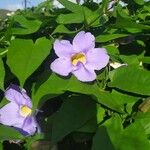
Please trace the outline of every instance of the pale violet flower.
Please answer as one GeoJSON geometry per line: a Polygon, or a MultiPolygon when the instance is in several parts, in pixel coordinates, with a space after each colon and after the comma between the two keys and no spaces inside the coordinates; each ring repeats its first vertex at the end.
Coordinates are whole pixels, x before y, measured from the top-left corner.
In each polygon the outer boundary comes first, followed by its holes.
{"type": "Polygon", "coordinates": [[[105,48],[95,48],[95,37],[89,32],[80,31],[74,38],[72,44],[67,40],[56,40],[54,43],[54,48],[56,55],[60,58],[55,59],[51,64],[51,67],[52,71],[58,74],[63,76],[67,76],[71,73],[77,77],[77,79],[83,82],[88,82],[92,81],[96,79],[96,75],[95,70],[100,70],[105,67],[108,63],[109,61],[109,57],[105,48]]]}
{"type": "Polygon", "coordinates": [[[17,86],[12,84],[6,89],[5,94],[5,98],[10,102],[1,108],[0,109],[0,123],[5,125],[14,127],[18,130],[24,135],[31,135],[35,133],[38,127],[37,122],[36,124],[35,118],[36,117],[32,116],[32,105],[31,100],[26,93],[27,92],[23,89],[21,89],[17,86]]]}

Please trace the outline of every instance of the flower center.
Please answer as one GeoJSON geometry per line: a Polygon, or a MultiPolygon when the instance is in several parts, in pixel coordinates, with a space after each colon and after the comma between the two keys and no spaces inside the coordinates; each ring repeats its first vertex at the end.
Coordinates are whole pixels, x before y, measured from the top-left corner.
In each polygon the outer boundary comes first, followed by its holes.
{"type": "Polygon", "coordinates": [[[22,107],[21,105],[20,114],[21,116],[26,117],[30,115],[32,111],[28,106],[24,105],[22,107]]]}
{"type": "Polygon", "coordinates": [[[75,66],[79,63],[77,62],[85,63],[86,62],[86,58],[84,54],[82,53],[78,53],[76,54],[71,57],[71,61],[74,66],[75,66]]]}

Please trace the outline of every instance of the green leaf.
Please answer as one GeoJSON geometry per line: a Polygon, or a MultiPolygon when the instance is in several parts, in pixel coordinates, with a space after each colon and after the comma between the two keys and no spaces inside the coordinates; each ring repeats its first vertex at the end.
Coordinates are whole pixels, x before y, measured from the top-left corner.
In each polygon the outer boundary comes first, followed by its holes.
{"type": "Polygon", "coordinates": [[[112,144],[109,136],[105,127],[100,127],[97,131],[94,137],[93,136],[93,141],[92,150],[101,150],[99,149],[108,150],[115,150],[113,144],[112,144]]]}
{"type": "Polygon", "coordinates": [[[112,90],[111,95],[112,93],[112,97],[118,98],[117,99],[120,103],[121,104],[123,105],[129,103],[137,102],[138,101],[138,97],[130,96],[131,95],[121,93],[115,90],[112,90]]]}
{"type": "Polygon", "coordinates": [[[67,0],[58,0],[64,7],[72,12],[79,13],[83,12],[82,11],[82,6],[74,3],[67,0]]]}
{"type": "Polygon", "coordinates": [[[139,66],[140,62],[139,63],[138,56],[136,55],[127,55],[129,56],[125,55],[121,55],[119,56],[123,62],[129,65],[132,65],[139,66]]]}
{"type": "MultiPolygon", "coordinates": [[[[118,56],[119,52],[119,48],[118,50],[117,46],[113,45],[105,45],[107,46],[103,46],[105,49],[106,47],[106,49],[108,53],[108,54],[112,55],[116,55],[117,54],[118,56]]],[[[111,59],[112,59],[112,58],[111,57],[111,59]]]]}
{"type": "Polygon", "coordinates": [[[4,83],[5,71],[2,59],[0,57],[0,89],[4,90],[4,83]]]}
{"type": "Polygon", "coordinates": [[[146,11],[150,12],[150,10],[149,5],[145,6],[147,5],[144,6],[144,11],[146,11]]]}
{"type": "Polygon", "coordinates": [[[107,16],[102,15],[105,14],[107,10],[109,2],[109,0],[103,0],[101,4],[101,7],[94,11],[93,11],[88,8],[84,6],[83,9],[83,11],[87,25],[89,26],[96,27],[94,26],[99,26],[99,24],[102,25],[107,21],[107,16]]]}
{"type": "Polygon", "coordinates": [[[127,67],[121,67],[115,70],[112,80],[113,81],[109,83],[109,86],[112,87],[118,88],[122,90],[126,91],[143,95],[150,95],[150,72],[146,70],[134,67],[129,67],[129,66],[127,67]]]}
{"type": "Polygon", "coordinates": [[[83,83],[79,81],[73,76],[69,79],[65,79],[61,78],[54,74],[52,74],[45,82],[40,85],[39,84],[38,82],[36,85],[36,89],[34,94],[33,95],[33,104],[34,102],[36,106],[37,105],[41,98],[48,95],[51,97],[64,93],[65,91],[69,91],[79,93],[93,96],[94,99],[98,102],[112,109],[122,113],[124,108],[122,103],[121,103],[111,94],[102,90],[98,87],[96,83],[94,84],[83,83]]]}
{"type": "Polygon", "coordinates": [[[96,115],[96,106],[95,102],[91,100],[88,96],[73,96],[69,98],[63,103],[63,104],[61,108],[57,113],[55,117],[53,122],[52,133],[52,141],[56,142],[60,140],[65,136],[73,131],[74,131],[82,126],[89,120],[96,115]]]}
{"type": "Polygon", "coordinates": [[[97,104],[96,105],[96,116],[95,116],[84,124],[84,125],[76,131],[80,132],[93,133],[95,133],[96,129],[97,131],[98,125],[98,124],[102,122],[104,119],[105,113],[105,109],[99,106],[101,105],[97,104]]]}
{"type": "Polygon", "coordinates": [[[75,131],[80,132],[91,133],[95,133],[96,130],[98,125],[97,126],[97,121],[95,117],[94,117],[88,121],[82,126],[78,129],[75,131]]]}
{"type": "Polygon", "coordinates": [[[4,106],[10,102],[11,101],[9,101],[4,97],[0,103],[0,108],[4,106]]]}
{"type": "Polygon", "coordinates": [[[82,23],[84,20],[84,15],[83,17],[82,13],[70,13],[68,14],[60,14],[57,19],[56,18],[57,23],[62,24],[67,24],[78,23],[82,23]]]}
{"type": "Polygon", "coordinates": [[[45,121],[42,126],[44,127],[42,127],[43,129],[44,138],[47,140],[51,140],[52,135],[52,131],[53,121],[57,113],[56,111],[55,113],[54,113],[45,119],[45,121]]]}
{"type": "Polygon", "coordinates": [[[97,89],[96,89],[94,93],[93,91],[93,94],[96,98],[97,101],[102,104],[112,109],[113,110],[118,111],[116,112],[124,113],[124,110],[122,101],[118,101],[120,100],[116,98],[115,95],[114,95],[111,93],[103,91],[101,91],[97,89]]]}
{"type": "Polygon", "coordinates": [[[124,113],[123,112],[123,107],[122,103],[115,98],[112,94],[103,90],[98,87],[96,83],[91,84],[87,83],[83,83],[79,81],[74,77],[72,77],[69,82],[66,88],[68,91],[77,92],[75,93],[80,93],[88,95],[91,95],[93,98],[94,99],[98,102],[112,109],[117,111],[118,112],[124,113]]]}
{"type": "MultiPolygon", "coordinates": [[[[99,14],[99,9],[95,11],[93,11],[87,8],[88,7],[83,7],[83,11],[85,19],[85,20],[88,26],[89,25],[90,26],[95,25],[95,22],[99,19],[100,13],[99,14]]],[[[97,23],[96,22],[96,24],[97,24],[97,23]]],[[[99,24],[98,23],[98,25],[99,25],[99,24]]]]}
{"type": "Polygon", "coordinates": [[[113,90],[112,89],[112,93],[111,93],[113,98],[116,100],[117,98],[117,102],[119,102],[121,106],[122,104],[122,107],[125,106],[125,109],[124,110],[128,113],[130,114],[133,109],[133,107],[132,109],[133,105],[140,99],[138,97],[134,97],[126,94],[123,94],[117,91],[113,90]]]}
{"type": "Polygon", "coordinates": [[[118,147],[118,149],[127,150],[125,149],[131,150],[135,150],[133,149],[138,150],[145,149],[145,150],[150,148],[150,145],[148,140],[144,131],[144,128],[140,125],[142,124],[136,123],[134,123],[132,124],[123,131],[122,130],[121,137],[119,139],[120,139],[118,143],[120,144],[117,144],[118,139],[115,140],[116,142],[114,144],[116,143],[116,147],[118,147]]]}
{"type": "Polygon", "coordinates": [[[108,35],[100,35],[96,37],[96,42],[101,42],[99,43],[103,42],[106,42],[116,39],[129,36],[128,34],[110,34],[108,35]]]}
{"type": "Polygon", "coordinates": [[[126,15],[120,13],[122,12],[118,11],[117,12],[117,18],[116,22],[115,27],[119,28],[132,29],[134,28],[139,30],[140,31],[146,29],[144,30],[149,30],[150,28],[150,26],[138,23],[137,23],[132,20],[131,19],[128,15],[126,18],[126,15]]]}
{"type": "Polygon", "coordinates": [[[101,105],[100,104],[96,104],[96,116],[95,116],[84,124],[84,125],[76,131],[80,132],[93,133],[95,133],[96,129],[97,131],[98,124],[102,122],[104,119],[105,113],[105,109],[101,107],[101,105]]]}
{"type": "Polygon", "coordinates": [[[25,16],[19,15],[15,15],[14,18],[14,22],[16,22],[19,24],[14,24],[14,27],[12,29],[12,33],[17,35],[21,35],[24,34],[24,35],[33,33],[37,31],[37,29],[38,31],[40,27],[42,23],[42,22],[38,20],[29,20],[24,17],[25,16]]]}
{"type": "Polygon", "coordinates": [[[149,118],[150,114],[150,111],[149,111],[145,113],[141,112],[138,112],[135,118],[134,118],[136,122],[137,123],[142,125],[144,129],[146,134],[149,135],[150,133],[150,116],[149,118]]]}
{"type": "Polygon", "coordinates": [[[0,125],[0,139],[1,141],[6,140],[18,140],[23,138],[23,136],[16,130],[14,128],[2,125],[0,125]]]}
{"type": "MultiPolygon", "coordinates": [[[[54,97],[63,93],[64,93],[66,83],[67,84],[68,84],[68,80],[64,80],[64,79],[58,77],[57,75],[53,74],[44,82],[43,81],[37,82],[37,85],[36,83],[35,88],[32,96],[33,102],[34,107],[36,108],[40,100],[45,100],[43,99],[44,97],[49,98],[54,97]]],[[[45,80],[45,77],[44,78],[45,80]]]]}
{"type": "Polygon", "coordinates": [[[133,123],[126,128],[124,129],[123,130],[121,118],[118,116],[116,115],[114,116],[103,124],[104,125],[100,126],[94,138],[93,143],[93,149],[91,150],[97,150],[101,149],[106,150],[110,149],[111,150],[139,150],[144,149],[146,150],[150,148],[150,145],[143,128],[139,123],[133,123]],[[109,145],[106,145],[107,144],[109,145]]]}
{"type": "Polygon", "coordinates": [[[0,150],[3,150],[3,144],[4,143],[0,142],[0,150]]]}
{"type": "Polygon", "coordinates": [[[149,64],[150,64],[150,57],[146,57],[148,56],[144,57],[140,60],[144,63],[149,64]]]}
{"type": "Polygon", "coordinates": [[[47,1],[44,1],[39,4],[38,5],[38,6],[34,8],[34,11],[38,13],[43,11],[41,10],[44,9],[49,10],[53,8],[53,1],[49,0],[45,0],[47,1]]]}
{"type": "Polygon", "coordinates": [[[134,0],[134,2],[140,5],[144,5],[144,0],[134,0]]]}
{"type": "Polygon", "coordinates": [[[63,33],[72,34],[77,32],[75,31],[71,31],[63,25],[61,24],[62,25],[58,25],[55,30],[54,30],[52,34],[59,33],[63,33]]]}
{"type": "Polygon", "coordinates": [[[20,83],[22,87],[25,81],[40,65],[48,55],[50,53],[51,45],[51,41],[45,38],[39,38],[34,44],[32,40],[28,40],[20,39],[13,40],[9,48],[8,55],[7,63],[9,66],[11,70],[18,78],[20,82],[20,83]]]}
{"type": "Polygon", "coordinates": [[[97,121],[98,125],[100,123],[104,120],[105,113],[105,109],[99,106],[101,105],[97,104],[97,121]]]}
{"type": "Polygon", "coordinates": [[[110,0],[102,0],[102,4],[100,10],[101,15],[102,13],[106,13],[107,7],[108,9],[109,1],[110,0]]]}
{"type": "Polygon", "coordinates": [[[112,142],[116,142],[114,140],[115,135],[117,140],[118,136],[119,138],[119,133],[120,133],[122,127],[121,126],[121,118],[120,120],[119,116],[113,116],[112,118],[108,120],[103,124],[102,125],[101,127],[100,125],[93,139],[93,141],[92,150],[97,150],[101,149],[106,150],[115,150],[114,143],[112,142]],[[118,133],[118,134],[111,135],[115,132],[118,133]],[[110,129],[110,125],[112,126],[110,129]]]}

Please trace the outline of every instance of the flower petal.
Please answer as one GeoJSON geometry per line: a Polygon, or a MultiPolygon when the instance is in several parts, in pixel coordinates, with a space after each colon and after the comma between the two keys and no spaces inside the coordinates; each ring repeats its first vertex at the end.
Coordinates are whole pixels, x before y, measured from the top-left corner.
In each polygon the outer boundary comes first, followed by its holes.
{"type": "Polygon", "coordinates": [[[21,127],[22,127],[24,120],[24,118],[19,115],[19,107],[16,103],[12,102],[9,103],[5,105],[5,106],[0,109],[0,123],[6,125],[20,128],[21,127]]]}
{"type": "Polygon", "coordinates": [[[30,108],[32,108],[32,103],[30,98],[27,94],[25,89],[21,89],[22,97],[25,99],[23,103],[22,101],[22,105],[26,105],[30,108]]]}
{"type": "Polygon", "coordinates": [[[30,135],[34,134],[36,132],[38,124],[37,126],[37,122],[36,122],[34,117],[30,117],[26,118],[26,119],[22,128],[23,130],[24,131],[28,133],[30,135]]]}
{"type": "Polygon", "coordinates": [[[72,53],[73,55],[73,47],[71,43],[69,42],[71,41],[65,40],[56,40],[54,43],[54,48],[55,52],[58,57],[69,57],[72,53]]]}
{"type": "Polygon", "coordinates": [[[96,79],[96,75],[94,71],[95,70],[90,70],[86,69],[83,65],[80,65],[80,68],[72,72],[72,74],[74,74],[77,78],[79,80],[83,82],[87,82],[94,81],[96,79]]]}
{"type": "Polygon", "coordinates": [[[12,102],[14,102],[20,105],[26,105],[31,108],[32,108],[32,105],[30,97],[27,96],[29,95],[27,95],[25,90],[23,88],[22,90],[17,86],[12,84],[6,89],[5,94],[6,99],[7,99],[12,102]]]}
{"type": "Polygon", "coordinates": [[[52,62],[50,68],[51,66],[52,71],[60,75],[64,76],[68,76],[69,74],[72,70],[72,65],[70,59],[62,58],[58,58],[56,59],[52,62]]]}
{"type": "Polygon", "coordinates": [[[109,61],[109,57],[106,51],[106,49],[102,48],[95,48],[90,50],[89,50],[86,55],[86,57],[87,61],[85,65],[86,67],[86,68],[95,70],[99,70],[103,68],[107,65],[109,61]]]}
{"type": "Polygon", "coordinates": [[[80,32],[74,37],[73,42],[73,46],[75,51],[78,52],[84,52],[89,50],[90,49],[95,47],[95,38],[90,32],[84,33],[86,32],[82,31],[80,32]]]}

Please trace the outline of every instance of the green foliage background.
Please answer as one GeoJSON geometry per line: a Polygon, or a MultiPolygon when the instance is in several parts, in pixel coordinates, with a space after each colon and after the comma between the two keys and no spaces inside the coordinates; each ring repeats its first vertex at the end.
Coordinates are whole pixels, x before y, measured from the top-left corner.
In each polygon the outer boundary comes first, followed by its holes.
{"type": "MultiPolygon", "coordinates": [[[[91,0],[84,1],[82,5],[73,3],[67,0],[58,0],[65,8],[58,8],[54,7],[51,1],[47,0],[37,7],[15,12],[15,14],[0,22],[0,79],[1,99],[0,108],[7,103],[3,97],[3,93],[8,86],[12,83],[19,85],[27,90],[28,94],[32,99],[34,111],[42,110],[37,117],[41,116],[39,123],[41,127],[41,133],[37,133],[30,137],[24,137],[13,128],[0,125],[0,149],[3,149],[2,145],[5,140],[11,140],[23,142],[24,149],[34,149],[33,144],[38,141],[47,141],[48,145],[44,149],[50,149],[50,145],[58,143],[60,149],[71,150],[67,147],[66,140],[73,141],[77,144],[82,144],[77,148],[72,145],[72,149],[97,150],[150,150],[150,97],[150,31],[150,2],[144,2],[144,0],[116,0],[110,7],[110,0],[104,0],[100,3],[96,3],[91,0]],[[107,67],[97,73],[97,80],[91,83],[83,83],[77,80],[73,75],[66,78],[61,77],[51,72],[49,66],[55,57],[53,49],[53,42],[57,39],[67,39],[72,40],[75,35],[81,30],[88,31],[92,33],[96,38],[96,46],[106,48],[110,57],[110,62],[107,67]],[[113,69],[110,64],[116,62],[128,65],[113,69]],[[63,142],[66,147],[63,149],[63,142]]],[[[42,149],[41,144],[37,149],[42,149]]]]}

